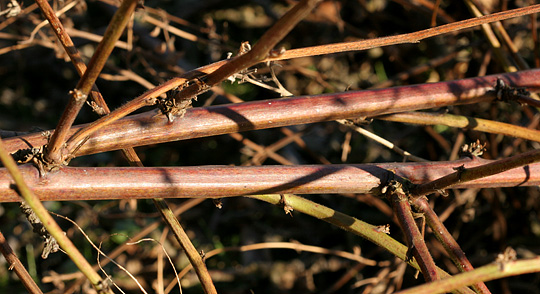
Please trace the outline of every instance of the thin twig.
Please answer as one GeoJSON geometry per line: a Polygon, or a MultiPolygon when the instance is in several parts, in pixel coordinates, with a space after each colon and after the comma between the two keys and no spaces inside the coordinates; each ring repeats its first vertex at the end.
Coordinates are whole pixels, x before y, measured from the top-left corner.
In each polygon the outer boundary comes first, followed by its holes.
{"type": "MultiPolygon", "coordinates": [[[[429,227],[431,228],[433,233],[446,250],[452,260],[458,269],[462,272],[475,270],[459,245],[446,228],[437,215],[430,206],[426,199],[423,197],[419,197],[413,202],[413,206],[417,209],[418,212],[423,214],[429,227]]],[[[478,293],[486,294],[491,293],[483,282],[479,282],[472,285],[473,289],[478,293]]]]}
{"type": "MultiPolygon", "coordinates": [[[[82,77],[87,69],[86,64],[84,63],[80,54],[69,35],[64,28],[57,15],[46,0],[36,0],[37,4],[48,21],[52,29],[53,33],[55,33],[58,39],[71,60],[78,74],[82,77]]],[[[108,113],[110,111],[103,99],[103,98],[96,85],[94,84],[90,94],[94,102],[108,113]]],[[[77,3],[77,0],[71,3],[77,3]]]]}
{"type": "Polygon", "coordinates": [[[8,18],[0,24],[0,31],[4,30],[5,28],[13,23],[19,19],[20,17],[28,14],[39,7],[38,6],[36,3],[34,3],[25,8],[15,17],[8,18]]]}
{"type": "Polygon", "coordinates": [[[140,283],[134,275],[130,272],[123,266],[114,260],[101,250],[101,241],[98,247],[77,223],[69,218],[59,214],[53,213],[56,216],[68,221],[74,225],[84,237],[87,241],[98,253],[97,259],[97,263],[99,268],[104,274],[108,276],[108,280],[111,281],[114,286],[121,291],[118,285],[112,281],[101,265],[100,256],[104,257],[111,262],[121,270],[127,274],[136,284],[143,294],[148,294],[140,283]]]}
{"type": "Polygon", "coordinates": [[[287,159],[271,150],[268,146],[266,147],[257,144],[238,133],[231,133],[230,136],[234,139],[240,142],[249,148],[257,152],[248,162],[242,165],[259,165],[268,157],[272,158],[280,164],[287,165],[292,165],[293,163],[287,159]]]}
{"type": "Polygon", "coordinates": [[[159,210],[163,217],[165,219],[169,222],[174,222],[170,227],[181,246],[185,252],[190,262],[193,266],[201,283],[203,290],[208,294],[217,293],[217,292],[206,267],[201,255],[196,249],[178,221],[178,220],[174,215],[163,199],[153,199],[156,206],[159,210]]]}
{"type": "MultiPolygon", "coordinates": [[[[102,41],[103,40],[103,36],[98,34],[95,34],[90,32],[79,30],[75,28],[71,27],[67,27],[69,28],[65,28],[65,30],[69,36],[81,38],[98,43],[102,41]]],[[[128,50],[128,43],[120,40],[115,41],[115,48],[123,49],[124,50],[128,50]]]]}
{"type": "MultiPolygon", "coordinates": [[[[492,23],[492,25],[495,29],[510,51],[511,54],[519,69],[520,70],[524,70],[530,68],[526,62],[520,54],[518,49],[508,34],[502,23],[499,21],[492,23]]],[[[482,3],[476,0],[471,0],[481,13],[485,15],[489,13],[482,4],[482,3]]]]}
{"type": "Polygon", "coordinates": [[[0,251],[8,263],[8,268],[11,272],[12,269],[17,275],[29,293],[34,294],[39,294],[43,293],[37,285],[17,256],[10,246],[6,239],[0,230],[0,251]]]}
{"type": "MultiPolygon", "coordinates": [[[[205,253],[205,261],[212,257],[225,252],[237,251],[242,252],[265,249],[291,249],[297,251],[298,253],[303,252],[309,252],[321,254],[329,254],[354,261],[365,266],[383,266],[389,262],[379,262],[365,258],[357,254],[338,250],[332,250],[316,246],[313,246],[302,244],[295,242],[265,242],[263,243],[258,243],[241,246],[218,248],[205,253]]],[[[181,278],[187,274],[192,268],[190,264],[177,275],[181,278]]],[[[166,288],[166,292],[171,289],[177,284],[175,280],[172,280],[166,288]]]]}
{"type": "MultiPolygon", "coordinates": [[[[152,223],[141,229],[138,233],[131,237],[131,238],[136,240],[141,239],[157,229],[163,223],[160,221],[156,221],[152,223]]],[[[185,202],[181,205],[174,209],[174,215],[177,216],[181,214],[191,208],[201,203],[205,199],[190,199],[185,202]]],[[[114,259],[120,255],[126,250],[128,245],[126,243],[129,241],[126,241],[107,254],[108,258],[114,259]]],[[[84,278],[84,276],[79,272],[71,274],[68,274],[67,279],[80,278],[84,278]]],[[[46,276],[42,278],[43,283],[48,283],[52,282],[54,278],[48,277],[46,276]]],[[[107,259],[100,262],[102,267],[108,264],[111,260],[107,259]]],[[[99,269],[98,265],[94,265],[93,267],[95,270],[99,269]]],[[[64,278],[61,275],[60,278],[64,278]]]]}
{"type": "Polygon", "coordinates": [[[459,183],[459,184],[493,175],[512,169],[519,167],[523,167],[526,172],[529,168],[528,165],[540,161],[540,150],[534,150],[511,157],[502,159],[483,165],[471,168],[466,168],[463,166],[455,166],[456,172],[431,182],[419,185],[410,190],[412,196],[419,197],[442,190],[449,188],[459,183]]]}
{"type": "MultiPolygon", "coordinates": [[[[238,72],[263,61],[267,60],[270,55],[270,51],[274,49],[281,40],[305,17],[306,17],[321,0],[302,0],[284,15],[269,29],[268,29],[250,51],[234,58],[206,77],[204,81],[208,86],[212,86],[224,80],[233,74],[238,72]]],[[[196,85],[183,89],[182,97],[188,97],[197,95],[200,91],[196,85]]]]}
{"type": "Polygon", "coordinates": [[[60,154],[65,140],[76,117],[86,100],[106,61],[127,24],[138,3],[138,0],[126,0],[121,3],[119,8],[114,15],[104,35],[103,41],[99,43],[95,53],[90,61],[87,69],[75,89],[71,92],[71,97],[58,123],[56,130],[51,137],[44,154],[44,159],[53,165],[62,165],[64,161],[69,154],[60,154]]]}
{"type": "MultiPolygon", "coordinates": [[[[431,281],[440,279],[437,268],[424,240],[424,239],[412,214],[412,210],[408,201],[408,197],[403,190],[401,184],[395,183],[398,187],[389,187],[388,197],[392,204],[393,209],[406,240],[409,249],[408,253],[413,255],[416,259],[419,265],[421,271],[426,281],[431,281]]],[[[407,258],[411,258],[410,254],[407,258]]]]}
{"type": "Polygon", "coordinates": [[[412,43],[417,43],[422,40],[431,37],[461,30],[493,22],[540,12],[540,4],[515,9],[475,18],[473,18],[448,24],[411,33],[378,38],[374,39],[351,42],[324,45],[288,50],[281,55],[267,58],[263,61],[273,61],[320,55],[330,54],[344,52],[357,51],[392,45],[412,43]]]}
{"type": "Polygon", "coordinates": [[[60,11],[54,12],[50,7],[49,5],[50,10],[44,11],[43,6],[43,2],[38,4],[47,18],[47,20],[40,23],[36,25],[36,26],[33,30],[28,38],[20,42],[22,44],[28,43],[32,43],[34,39],[36,34],[45,26],[48,24],[46,23],[51,23],[51,27],[52,25],[51,18],[56,18],[56,22],[58,22],[59,24],[58,17],[64,14],[71,9],[76,5],[77,5],[77,1],[73,1],[64,6],[60,11]],[[46,12],[48,13],[50,14],[46,14],[46,12]],[[51,16],[51,14],[53,15],[55,16],[51,16]]]}
{"type": "MultiPolygon", "coordinates": [[[[490,24],[482,24],[482,30],[488,41],[491,46],[492,50],[499,65],[504,68],[504,72],[514,72],[518,70],[514,65],[510,64],[507,58],[505,53],[502,49],[501,44],[493,31],[490,24]]],[[[471,0],[465,0],[465,3],[471,12],[475,17],[480,17],[483,15],[471,0]]]]}
{"type": "Polygon", "coordinates": [[[410,160],[418,162],[425,162],[429,161],[423,158],[418,157],[402,149],[391,142],[379,136],[360,127],[353,125],[347,120],[338,120],[339,123],[345,125],[349,127],[358,133],[363,135],[368,138],[390,149],[403,156],[405,160],[410,160]]]}

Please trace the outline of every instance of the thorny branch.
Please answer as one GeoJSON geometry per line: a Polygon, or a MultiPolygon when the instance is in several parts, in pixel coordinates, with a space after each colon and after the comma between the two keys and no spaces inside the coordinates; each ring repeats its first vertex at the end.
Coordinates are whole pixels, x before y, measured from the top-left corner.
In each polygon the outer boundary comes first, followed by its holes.
{"type": "MultiPolygon", "coordinates": [[[[142,168],[120,167],[65,167],[47,176],[48,182],[43,184],[36,169],[29,165],[21,166],[25,179],[42,201],[54,200],[59,201],[74,199],[87,200],[124,199],[147,199],[156,197],[173,198],[190,198],[195,197],[218,198],[254,194],[264,191],[270,193],[286,194],[290,193],[301,194],[373,193],[377,195],[381,194],[381,182],[387,181],[390,171],[418,186],[442,178],[455,172],[454,167],[464,165],[465,170],[472,170],[478,167],[484,167],[500,162],[473,158],[466,158],[456,161],[446,162],[410,163],[353,164],[341,165],[242,166],[148,167],[142,168]],[[122,190],[122,195],[118,194],[118,189],[122,190]]],[[[454,184],[454,188],[509,187],[520,186],[534,186],[540,184],[540,164],[536,163],[517,169],[491,175],[471,181],[464,181],[454,184]]],[[[9,179],[5,170],[0,169],[0,202],[9,202],[18,201],[18,196],[11,188],[9,179]]]]}
{"type": "Polygon", "coordinates": [[[174,90],[179,90],[174,96],[175,103],[169,102],[165,109],[168,120],[172,122],[174,114],[183,114],[185,107],[189,105],[194,98],[207,91],[213,86],[232,75],[258,63],[261,62],[270,55],[270,52],[285,35],[300,21],[309,13],[320,0],[303,0],[286,13],[274,26],[266,32],[252,49],[233,58],[212,64],[187,73],[181,77],[170,80],[164,84],[138,97],[106,117],[93,123],[87,130],[83,130],[78,134],[69,139],[67,143],[67,150],[71,151],[80,143],[82,139],[90,135],[98,129],[144,106],[149,106],[158,103],[157,97],[167,91],[174,90]]]}
{"type": "MultiPolygon", "coordinates": [[[[95,122],[69,139],[66,146],[65,154],[70,154],[84,139],[100,129],[142,107],[156,105],[156,98],[168,91],[182,87],[181,91],[175,95],[176,100],[184,101],[177,105],[182,105],[206,91],[212,86],[224,80],[235,73],[261,62],[262,62],[349,51],[363,50],[383,46],[410,42],[414,42],[434,36],[503,19],[525,15],[540,11],[540,5],[536,5],[471,19],[413,33],[350,43],[343,43],[291,50],[279,50],[274,55],[271,51],[283,37],[291,30],[294,25],[314,7],[318,1],[303,1],[293,8],[270,29],[249,52],[228,60],[218,62],[190,72],[179,78],[175,78],[136,98],[129,103],[116,110],[110,115],[95,122]]],[[[183,113],[182,108],[174,113],[183,113]]],[[[167,115],[170,121],[172,115],[167,115]]]]}
{"type": "MultiPolygon", "coordinates": [[[[158,117],[154,111],[132,116],[113,123],[117,119],[129,113],[133,105],[146,102],[137,99],[124,105],[103,118],[83,127],[77,127],[72,130],[73,135],[67,143],[68,148],[74,149],[81,144],[74,144],[88,137],[88,141],[77,151],[77,156],[137,146],[223,134],[235,132],[358,117],[373,117],[384,114],[461,104],[469,104],[496,99],[494,87],[497,78],[503,79],[515,86],[524,87],[532,91],[540,89],[540,69],[520,72],[436,83],[374,90],[352,91],[340,93],[233,104],[189,109],[181,120],[175,120],[171,123],[162,117],[158,117]],[[105,125],[110,125],[91,137],[90,135],[95,131],[105,125]],[[237,113],[237,117],[230,117],[229,113],[237,113]],[[133,136],[125,136],[126,131],[133,136]]],[[[47,143],[40,133],[6,139],[6,146],[11,153],[32,146],[40,146],[47,143]]],[[[181,79],[175,78],[142,95],[147,100],[155,100],[152,95],[174,89],[174,81],[181,79]]],[[[498,126],[490,129],[502,129],[498,126]]]]}
{"type": "MultiPolygon", "coordinates": [[[[190,91],[199,94],[209,89],[210,85],[219,82],[226,74],[220,72],[233,72],[238,70],[224,70],[228,67],[235,68],[233,66],[246,68],[250,66],[248,62],[259,62],[262,55],[254,52],[251,60],[241,62],[236,60],[242,60],[240,55],[232,61],[226,63],[222,68],[215,71],[208,70],[208,73],[195,73],[192,79],[179,78],[167,84],[167,86],[160,88],[160,91],[169,87],[171,91],[167,93],[168,98],[157,98],[165,92],[154,91],[151,95],[155,97],[146,96],[143,100],[136,101],[137,104],[132,104],[129,109],[125,108],[123,114],[117,114],[114,118],[107,120],[103,120],[107,123],[96,124],[92,130],[86,129],[86,133],[82,132],[76,136],[72,137],[68,143],[66,150],[70,150],[68,157],[61,158],[62,162],[74,155],[78,148],[82,145],[92,132],[102,127],[127,114],[137,108],[146,105],[153,105],[157,104],[160,109],[167,117],[170,124],[172,124],[175,116],[182,116],[187,113],[186,109],[190,107],[191,99],[196,98],[197,94],[191,95],[190,91]]],[[[502,161],[486,164],[483,170],[481,166],[478,169],[465,167],[463,164],[453,168],[457,171],[448,176],[449,180],[440,179],[440,182],[434,181],[428,185],[416,186],[416,194],[429,193],[428,189],[435,190],[440,190],[446,187],[450,187],[487,176],[519,166],[538,161],[538,155],[533,152],[529,152],[521,158],[516,157],[509,160],[503,166],[502,161]]],[[[528,92],[506,86],[503,82],[497,82],[497,86],[492,94],[501,99],[517,98],[522,101],[526,101],[532,105],[537,105],[538,102],[531,99],[528,101],[528,92]]],[[[279,50],[266,53],[266,60],[272,59],[273,60],[284,59],[293,54],[295,50],[286,51],[279,50]],[[289,55],[285,54],[290,51],[289,55]]],[[[339,47],[325,46],[332,53],[359,49],[349,49],[352,48],[358,48],[355,43],[349,43],[348,48],[336,49],[339,47]]],[[[511,15],[506,12],[482,18],[482,21],[500,19],[511,15]]],[[[403,201],[404,193],[399,192],[398,195],[394,194],[394,201],[408,205],[408,201],[403,201]]],[[[516,13],[529,13],[538,7],[530,6],[528,11],[522,9],[514,11],[516,13]]],[[[79,93],[75,90],[73,95],[83,100],[86,98],[85,93],[79,93]]],[[[383,38],[384,45],[393,44],[392,37],[383,38]]],[[[466,21],[462,23],[464,27],[476,25],[471,22],[466,21]]],[[[409,216],[410,208],[405,207],[402,209],[409,216]]],[[[326,54],[315,49],[311,54],[326,54]]],[[[442,26],[446,31],[451,31],[448,27],[442,26]]],[[[472,161],[478,160],[473,157],[478,154],[473,154],[472,161]]],[[[426,29],[426,36],[430,36],[426,29]]],[[[414,43],[421,39],[417,40],[412,39],[414,43]]],[[[417,201],[424,198],[416,198],[417,201]]],[[[432,278],[438,278],[434,274],[432,278]]],[[[374,189],[369,192],[376,192],[374,189]]],[[[170,194],[170,190],[165,192],[170,194]]],[[[434,272],[434,267],[430,270],[434,272]]],[[[528,167],[534,167],[534,164],[528,167]]],[[[287,30],[279,30],[280,32],[287,30]]],[[[411,33],[407,35],[413,36],[411,33]]],[[[406,38],[404,42],[408,42],[406,38]]],[[[307,1],[301,3],[307,3],[307,1]]],[[[269,49],[274,47],[276,44],[269,49]]]]}

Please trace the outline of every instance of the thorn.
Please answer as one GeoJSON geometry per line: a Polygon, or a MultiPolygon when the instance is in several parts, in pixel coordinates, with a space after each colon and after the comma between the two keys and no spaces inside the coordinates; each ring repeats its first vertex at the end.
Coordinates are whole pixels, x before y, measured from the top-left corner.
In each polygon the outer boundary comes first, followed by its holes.
{"type": "Polygon", "coordinates": [[[462,166],[454,167],[453,170],[455,170],[457,172],[457,176],[459,181],[461,181],[461,177],[463,173],[464,171],[465,173],[466,167],[465,169],[464,164],[460,165],[462,166]]]}
{"type": "Polygon", "coordinates": [[[446,190],[442,189],[440,189],[436,191],[438,192],[438,193],[444,197],[448,197],[449,195],[449,194],[446,190]]]}
{"type": "Polygon", "coordinates": [[[240,55],[242,55],[250,51],[251,49],[251,45],[246,41],[247,42],[242,42],[238,53],[238,57],[240,55]]]}
{"type": "Polygon", "coordinates": [[[165,114],[167,118],[169,123],[172,123],[174,121],[174,117],[171,112],[169,112],[165,114]]]}
{"type": "Polygon", "coordinates": [[[177,96],[179,91],[176,89],[167,92],[167,98],[157,100],[157,105],[160,110],[168,119],[169,123],[173,122],[176,116],[182,117],[186,113],[186,109],[191,108],[192,104],[192,100],[196,97],[184,98],[177,102],[177,96]]]}
{"type": "Polygon", "coordinates": [[[83,93],[83,92],[78,89],[73,89],[75,90],[71,90],[69,93],[75,100],[79,102],[88,100],[87,99],[87,95],[83,93]]]}
{"type": "Polygon", "coordinates": [[[388,224],[384,225],[376,226],[375,231],[387,234],[390,234],[390,225],[388,224]]]}
{"type": "Polygon", "coordinates": [[[503,253],[499,253],[495,261],[499,266],[499,270],[504,272],[507,263],[514,261],[517,259],[517,255],[516,251],[512,248],[511,247],[507,247],[504,251],[503,253]]]}
{"type": "Polygon", "coordinates": [[[506,85],[504,81],[502,79],[498,78],[495,85],[494,89],[496,96],[497,99],[503,101],[507,102],[511,100],[516,100],[521,96],[529,97],[531,93],[524,88],[522,87],[513,87],[506,85]]]}
{"type": "Polygon", "coordinates": [[[355,126],[363,126],[371,124],[373,121],[373,119],[372,118],[364,117],[359,117],[352,119],[348,119],[347,121],[351,124],[355,126]]]}
{"type": "Polygon", "coordinates": [[[223,205],[222,199],[220,198],[216,198],[212,199],[212,200],[214,204],[218,209],[222,209],[223,205]]]}
{"type": "Polygon", "coordinates": [[[101,107],[94,101],[86,101],[87,104],[92,108],[93,112],[94,112],[99,115],[102,116],[106,114],[105,110],[101,107]]]}
{"type": "Polygon", "coordinates": [[[274,49],[269,52],[269,58],[276,58],[282,55],[286,52],[286,49],[283,47],[279,48],[281,49],[274,49]]]}
{"type": "Polygon", "coordinates": [[[408,194],[405,191],[406,187],[404,187],[402,183],[396,180],[392,179],[386,185],[381,188],[381,193],[384,194],[388,194],[397,193],[400,195],[404,195],[408,194]]]}
{"type": "Polygon", "coordinates": [[[406,253],[406,257],[405,261],[408,262],[412,261],[413,257],[413,253],[412,252],[414,248],[414,244],[411,244],[410,247],[409,246],[406,253]]]}
{"type": "Polygon", "coordinates": [[[286,201],[285,195],[284,194],[280,194],[280,196],[281,198],[279,203],[283,208],[286,214],[291,216],[292,217],[293,217],[292,212],[294,210],[292,206],[289,205],[286,201]]]}

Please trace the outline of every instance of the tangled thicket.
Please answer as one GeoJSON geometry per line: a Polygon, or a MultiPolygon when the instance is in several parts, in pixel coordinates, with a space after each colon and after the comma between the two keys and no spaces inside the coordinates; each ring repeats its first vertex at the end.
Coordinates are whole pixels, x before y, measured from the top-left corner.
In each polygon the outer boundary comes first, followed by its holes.
{"type": "MultiPolygon", "coordinates": [[[[207,253],[223,247],[224,252],[205,261],[219,293],[389,293],[424,283],[405,262],[364,239],[306,215],[287,209],[287,200],[278,208],[249,198],[237,197],[218,200],[169,200],[172,210],[187,207],[180,219],[196,249],[207,253]]],[[[535,32],[537,15],[503,21],[511,45],[498,33],[500,48],[478,27],[431,38],[416,43],[376,48],[363,51],[307,57],[264,63],[246,69],[199,96],[192,107],[337,92],[454,80],[527,69],[539,66],[538,43],[535,32]]],[[[96,84],[112,111],[151,88],[198,67],[238,55],[248,42],[252,46],[289,9],[293,1],[147,1],[136,12],[101,73],[96,84]]],[[[338,122],[331,121],[236,133],[142,146],[135,149],[145,166],[262,165],[347,164],[402,161],[413,157],[396,152],[338,122]]],[[[6,0],[1,2],[0,35],[0,129],[2,138],[54,129],[69,96],[80,78],[66,53],[33,1],[20,2],[22,11],[15,15],[15,2],[6,0]]],[[[177,279],[163,251],[167,252],[178,271],[190,264],[150,200],[103,200],[46,202],[48,209],[73,220],[106,254],[119,250],[114,259],[125,267],[147,291],[157,291],[177,279]],[[155,223],[146,235],[156,241],[125,245],[128,240],[155,223]]],[[[540,198],[537,187],[449,189],[449,196],[429,195],[429,202],[475,267],[490,264],[509,246],[515,249],[519,258],[530,258],[540,253],[540,198]]],[[[470,1],[343,1],[323,1],[279,43],[284,50],[409,33],[474,17],[467,4],[477,5],[485,14],[532,4],[525,1],[470,1]]],[[[538,142],[436,123],[423,125],[368,118],[357,124],[419,158],[434,161],[457,160],[462,145],[479,141],[487,144],[482,158],[495,159],[512,156],[538,147],[538,142]]],[[[41,260],[41,240],[34,234],[15,203],[2,203],[0,210],[0,229],[43,291],[90,293],[91,287],[81,279],[71,260],[59,252],[41,260]]],[[[56,11],[67,10],[58,16],[87,64],[120,1],[56,1],[49,3],[56,11]]],[[[318,194],[305,196],[317,203],[380,227],[397,240],[404,240],[392,210],[392,204],[375,194],[318,194]]],[[[540,116],[534,107],[513,102],[491,101],[462,106],[457,105],[432,109],[431,113],[481,118],[536,129],[540,116]]],[[[493,293],[538,293],[540,274],[529,274],[485,283],[493,293]]],[[[128,166],[121,152],[116,151],[76,157],[69,166],[128,166]]],[[[459,272],[428,228],[424,239],[437,265],[453,275],[459,272]]],[[[89,262],[95,260],[97,253],[73,224],[61,218],[56,219],[89,262]]],[[[114,283],[127,293],[139,293],[139,287],[127,274],[111,264],[104,267],[114,283]]],[[[4,265],[0,269],[0,292],[24,292],[24,287],[4,265]]],[[[182,278],[182,293],[200,293],[198,277],[192,271],[182,278]]],[[[90,106],[84,106],[75,124],[90,123],[98,118],[90,106]]]]}

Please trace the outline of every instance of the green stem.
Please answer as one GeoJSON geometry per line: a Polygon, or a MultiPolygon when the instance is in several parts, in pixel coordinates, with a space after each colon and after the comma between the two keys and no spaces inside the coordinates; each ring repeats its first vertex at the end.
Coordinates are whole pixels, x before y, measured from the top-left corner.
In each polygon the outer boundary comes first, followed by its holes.
{"type": "Polygon", "coordinates": [[[398,122],[422,125],[443,125],[458,128],[463,128],[476,131],[498,134],[540,142],[540,131],[510,124],[501,122],[484,119],[465,116],[449,114],[439,114],[420,112],[404,112],[402,113],[398,113],[375,117],[377,119],[388,121],[398,122]]]}
{"type": "Polygon", "coordinates": [[[459,287],[464,287],[475,283],[488,281],[501,278],[525,274],[529,273],[540,272],[540,258],[536,258],[527,260],[511,261],[507,261],[496,262],[476,269],[472,271],[459,274],[447,279],[439,280],[428,283],[402,291],[394,293],[397,294],[431,294],[446,293],[454,290],[459,287]]]}
{"type": "Polygon", "coordinates": [[[185,252],[191,264],[195,270],[205,293],[210,294],[217,293],[206,266],[200,254],[191,242],[189,238],[171,209],[169,208],[164,199],[159,198],[154,200],[154,203],[173,232],[177,240],[185,252]]]}
{"type": "Polygon", "coordinates": [[[11,175],[17,187],[19,193],[41,221],[47,230],[56,240],[60,246],[81,271],[88,279],[94,287],[99,293],[113,293],[110,288],[104,287],[104,283],[100,276],[92,267],[54,220],[40,201],[38,197],[34,195],[25,182],[21,173],[11,155],[7,152],[1,139],[0,140],[0,159],[11,175]]]}
{"type": "MultiPolygon", "coordinates": [[[[407,247],[394,239],[385,233],[376,226],[367,223],[327,207],[298,196],[290,194],[286,194],[284,199],[287,205],[291,207],[296,211],[306,214],[330,223],[364,238],[385,249],[399,258],[405,261],[410,265],[419,270],[420,268],[416,260],[407,258],[407,247]]],[[[268,194],[264,195],[255,195],[247,197],[264,201],[276,205],[283,205],[281,195],[277,194],[268,194]]],[[[441,278],[448,278],[449,274],[437,267],[437,272],[441,278]]],[[[459,293],[474,293],[469,288],[463,288],[456,291],[459,293]]]]}

